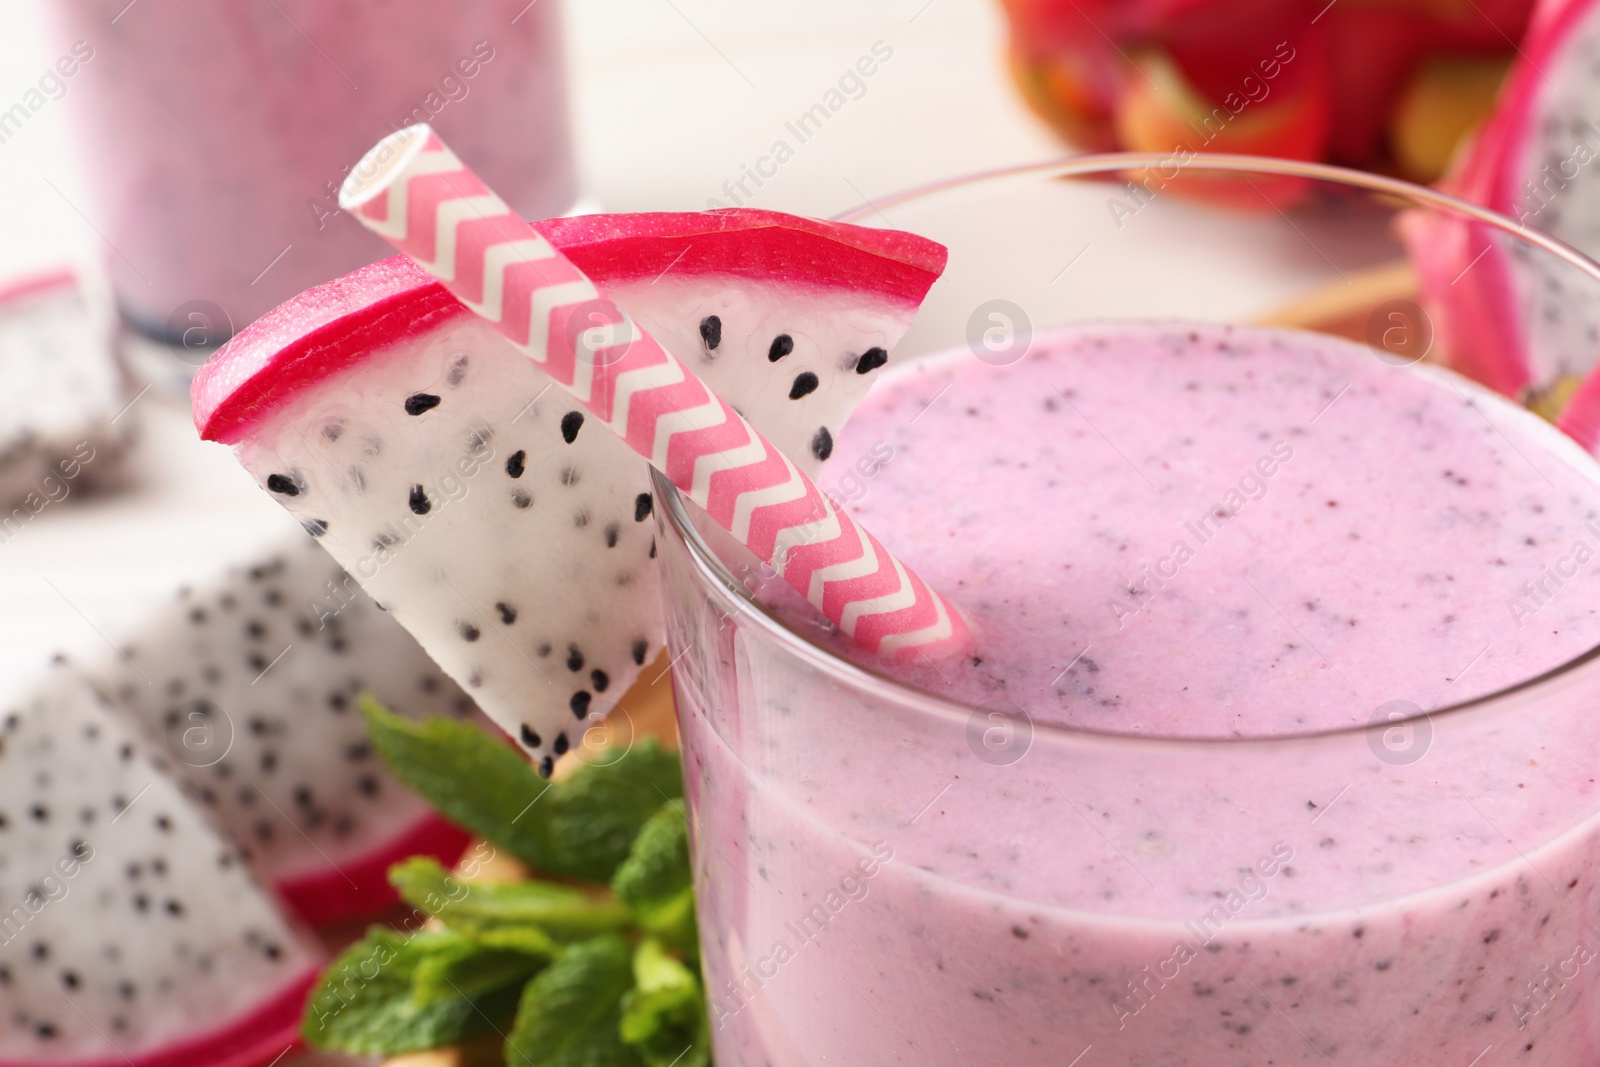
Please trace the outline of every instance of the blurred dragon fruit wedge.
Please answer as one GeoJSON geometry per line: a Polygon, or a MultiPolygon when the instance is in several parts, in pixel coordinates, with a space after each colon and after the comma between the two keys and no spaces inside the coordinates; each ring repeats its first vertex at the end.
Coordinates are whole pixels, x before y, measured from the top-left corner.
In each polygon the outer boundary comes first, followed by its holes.
{"type": "MultiPolygon", "coordinates": [[[[1553,417],[1590,449],[1600,443],[1600,385],[1591,373],[1600,357],[1600,283],[1550,255],[1481,223],[1434,214],[1406,217],[1402,228],[1440,344],[1454,368],[1553,417]]],[[[1494,113],[1457,158],[1441,188],[1506,215],[1525,228],[1544,231],[1591,256],[1600,255],[1600,221],[1588,216],[1600,185],[1600,126],[1600,87],[1594,67],[1600,54],[1600,5],[1593,0],[1543,0],[1539,5],[1494,113]]]]}

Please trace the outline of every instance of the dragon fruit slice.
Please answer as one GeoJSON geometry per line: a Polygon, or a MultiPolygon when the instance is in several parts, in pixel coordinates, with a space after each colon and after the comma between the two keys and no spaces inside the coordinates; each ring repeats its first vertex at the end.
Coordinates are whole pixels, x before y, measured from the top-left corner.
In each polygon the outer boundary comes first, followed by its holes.
{"type": "Polygon", "coordinates": [[[173,1067],[180,1064],[246,1066],[267,1063],[295,1043],[296,1019],[319,962],[319,953],[252,879],[238,857],[83,682],[57,669],[28,701],[0,707],[0,912],[0,1067],[173,1067]]]}
{"type": "Polygon", "coordinates": [[[14,401],[0,408],[0,543],[10,540],[33,515],[94,483],[110,482],[129,437],[132,418],[118,418],[130,398],[110,347],[106,318],[92,311],[88,298],[73,274],[61,271],[0,288],[0,377],[14,401]]]}
{"type": "MultiPolygon", "coordinates": [[[[647,468],[630,449],[601,426],[590,426],[561,389],[422,272],[398,256],[307,292],[247,328],[201,370],[193,391],[197,427],[204,438],[236,445],[240,461],[420,642],[548,772],[588,719],[607,712],[664,643],[647,468]]],[[[756,211],[590,217],[541,223],[544,233],[605,291],[810,472],[832,453],[834,435],[906,327],[945,261],[943,248],[918,237],[756,211]]]]}
{"type": "Polygon", "coordinates": [[[298,533],[251,565],[234,568],[204,588],[182,591],[172,604],[142,622],[119,652],[89,666],[88,675],[115,711],[129,716],[150,748],[169,755],[172,772],[240,847],[258,879],[275,885],[288,904],[312,924],[372,914],[396,898],[387,878],[387,866],[409,855],[428,854],[452,864],[467,844],[467,835],[436,816],[422,800],[390,777],[368,744],[356,700],[364,689],[401,714],[461,717],[475,712],[473,704],[310,538],[298,533]]]}
{"type": "MultiPolygon", "coordinates": [[[[1593,282],[1552,257],[1472,222],[1417,214],[1404,220],[1403,230],[1445,351],[1457,369],[1508,395],[1538,402],[1541,394],[1566,390],[1600,359],[1600,299],[1593,282]]],[[[1600,255],[1600,220],[1583,206],[1600,194],[1600,129],[1591,123],[1600,101],[1592,71],[1593,57],[1600,53],[1600,6],[1590,0],[1558,0],[1541,4],[1492,115],[1441,185],[1445,190],[1509,215],[1529,227],[1547,232],[1591,255],[1600,255]]]]}

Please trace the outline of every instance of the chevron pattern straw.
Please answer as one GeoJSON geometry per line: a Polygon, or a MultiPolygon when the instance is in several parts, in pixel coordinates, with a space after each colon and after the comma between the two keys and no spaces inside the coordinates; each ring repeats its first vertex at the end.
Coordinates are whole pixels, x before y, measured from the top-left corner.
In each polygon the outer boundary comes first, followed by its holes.
{"type": "Polygon", "coordinates": [[[427,125],[417,125],[385,137],[352,171],[341,190],[340,205],[440,280],[465,305],[487,320],[707,513],[761,558],[853,640],[870,650],[936,656],[960,650],[970,637],[960,613],[818,490],[813,482],[683,365],[598,291],[589,279],[470,171],[427,125]]]}

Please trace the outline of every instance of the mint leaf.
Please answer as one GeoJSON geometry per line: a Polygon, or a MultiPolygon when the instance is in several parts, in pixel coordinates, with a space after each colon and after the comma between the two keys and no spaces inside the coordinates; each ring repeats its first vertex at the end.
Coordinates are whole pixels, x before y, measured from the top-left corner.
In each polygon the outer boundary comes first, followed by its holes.
{"type": "Polygon", "coordinates": [[[360,705],[374,746],[395,775],[422,795],[448,819],[501,846],[531,864],[545,852],[545,841],[537,826],[516,821],[517,814],[550,787],[514,750],[474,725],[435,718],[418,723],[395,716],[365,694],[360,705]]]}
{"type": "Polygon", "coordinates": [[[608,935],[569,947],[560,958],[526,986],[505,1051],[508,1067],[641,1067],[641,1060],[619,1035],[620,1001],[633,982],[628,944],[621,936],[608,935]]]}
{"type": "Polygon", "coordinates": [[[544,781],[512,748],[473,725],[436,718],[417,723],[394,716],[366,696],[361,706],[375,748],[397,776],[428,799],[444,816],[502,847],[539,872],[602,882],[608,882],[641,827],[665,800],[683,795],[677,756],[648,739],[611,764],[581,764],[567,781],[557,785],[544,781]]]}
{"type": "Polygon", "coordinates": [[[551,955],[546,953],[531,954],[506,948],[487,948],[464,936],[452,950],[430,953],[419,961],[412,978],[412,998],[418,1007],[428,1007],[461,998],[472,999],[492,994],[508,985],[519,988],[542,968],[551,955]]]}
{"type": "Polygon", "coordinates": [[[655,939],[646,939],[635,950],[632,966],[636,987],[624,994],[619,1032],[624,1042],[634,1047],[647,1067],[709,1067],[710,1046],[705,1002],[698,977],[683,963],[672,956],[655,939]]]}
{"type": "Polygon", "coordinates": [[[663,749],[654,738],[637,743],[624,757],[607,764],[581,764],[568,779],[560,784],[528,814],[539,813],[550,837],[569,859],[560,870],[544,866],[538,869],[598,882],[606,883],[628,855],[635,836],[665,801],[683,797],[680,762],[676,753],[663,749]]]}
{"type": "Polygon", "coordinates": [[[302,1035],[310,1046],[365,1056],[392,1055],[440,1047],[486,1034],[514,1013],[527,974],[510,978],[502,985],[476,986],[472,992],[420,1003],[413,997],[413,984],[419,969],[435,955],[466,961],[470,956],[457,956],[466,940],[458,934],[423,931],[412,937],[374,926],[365,938],[343,951],[327,969],[310,997],[302,1024],[302,1035]]]}
{"type": "Polygon", "coordinates": [[[468,883],[450,874],[432,857],[414,857],[390,868],[389,878],[404,899],[455,929],[476,935],[492,929],[508,927],[526,928],[522,945],[532,946],[538,934],[548,935],[546,942],[582,940],[603,933],[628,927],[630,919],[627,909],[613,900],[572,888],[537,882],[500,884],[468,883]]]}
{"type": "Polygon", "coordinates": [[[612,887],[618,898],[632,910],[640,927],[682,951],[693,953],[696,948],[696,927],[687,821],[682,800],[673,800],[662,806],[643,826],[634,840],[628,857],[618,868],[612,880],[612,887]]]}

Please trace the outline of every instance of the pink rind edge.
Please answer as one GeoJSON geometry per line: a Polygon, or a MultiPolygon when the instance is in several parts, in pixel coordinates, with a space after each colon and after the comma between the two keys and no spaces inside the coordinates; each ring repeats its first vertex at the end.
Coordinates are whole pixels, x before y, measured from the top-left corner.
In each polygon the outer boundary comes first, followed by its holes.
{"type": "MultiPolygon", "coordinates": [[[[751,208],[710,212],[583,216],[535,223],[536,227],[601,285],[674,270],[685,274],[701,270],[760,278],[773,277],[773,259],[808,263],[808,273],[795,284],[859,288],[916,307],[942,271],[947,253],[941,245],[912,234],[814,220],[751,208]]],[[[261,417],[334,371],[429,323],[468,313],[444,288],[403,257],[397,255],[301,293],[247,326],[199,369],[191,389],[195,427],[203,439],[236,444],[261,417]]]]}
{"type": "Polygon", "coordinates": [[[390,866],[412,856],[431,856],[447,867],[454,867],[471,841],[471,835],[430,810],[410,824],[404,830],[352,860],[340,863],[335,870],[322,869],[277,881],[275,887],[286,906],[308,924],[318,926],[343,920],[367,918],[400,899],[386,876],[390,866]]]}
{"type": "Polygon", "coordinates": [[[30,298],[52,290],[61,289],[76,290],[79,286],[79,279],[76,271],[69,267],[61,267],[36,274],[22,277],[0,284],[0,304],[30,298]]]}
{"type": "Polygon", "coordinates": [[[89,1060],[66,1060],[56,1059],[25,1061],[0,1060],[0,1067],[258,1067],[272,1062],[289,1050],[303,1044],[300,1034],[300,1020],[307,998],[321,972],[321,967],[312,967],[282,987],[261,1006],[229,1025],[176,1044],[133,1056],[117,1055],[89,1060]]]}

